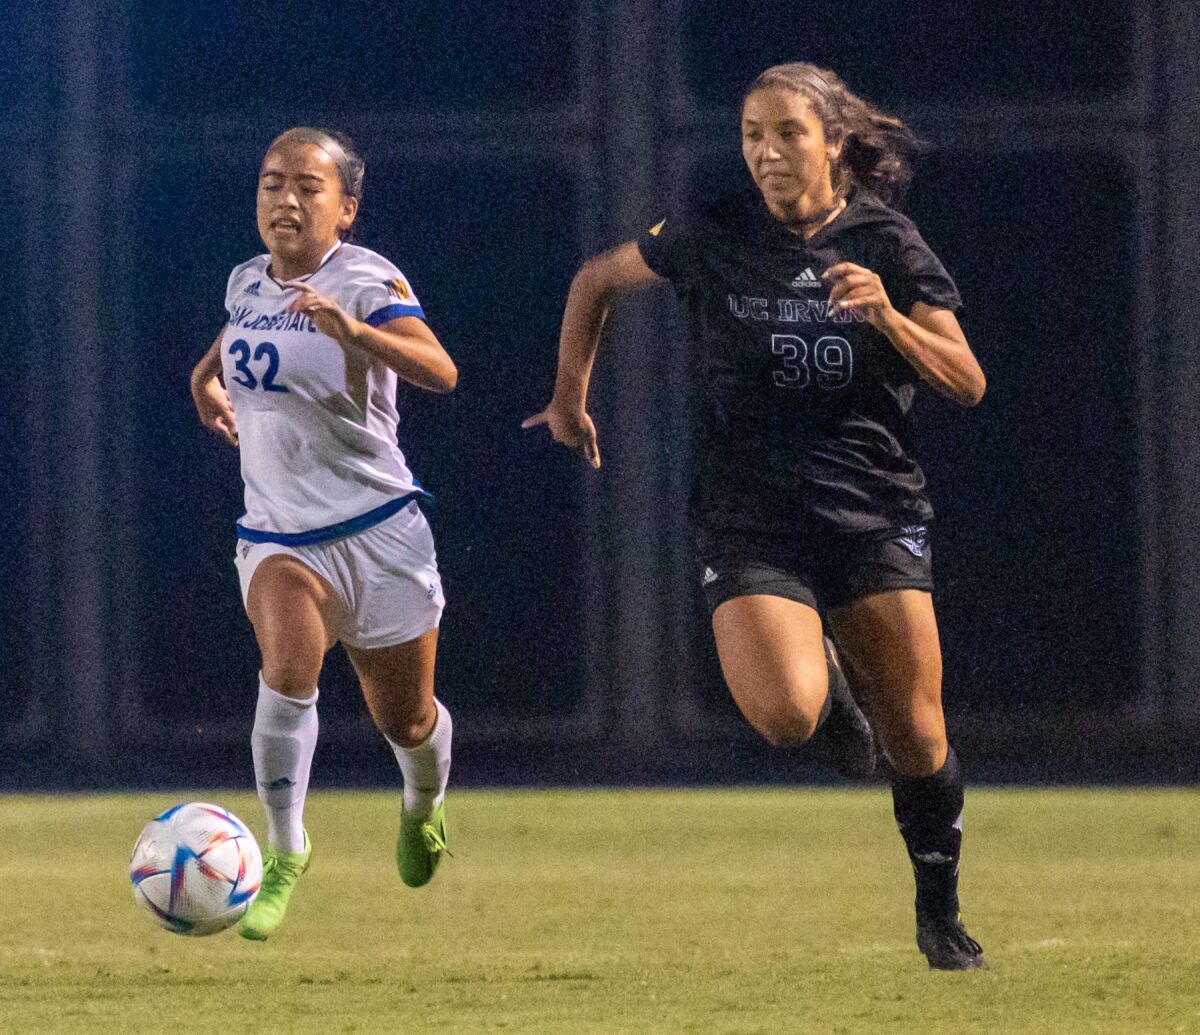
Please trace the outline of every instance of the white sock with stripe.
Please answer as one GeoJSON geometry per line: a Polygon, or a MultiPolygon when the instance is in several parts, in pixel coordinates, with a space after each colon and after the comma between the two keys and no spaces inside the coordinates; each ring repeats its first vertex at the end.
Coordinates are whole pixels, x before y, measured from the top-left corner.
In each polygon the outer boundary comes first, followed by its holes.
{"type": "Polygon", "coordinates": [[[270,688],[260,674],[258,699],[251,741],[258,796],[265,806],[268,828],[268,844],[273,848],[294,852],[304,849],[303,811],[318,731],[317,690],[309,699],[299,700],[287,697],[270,688]]]}
{"type": "Polygon", "coordinates": [[[441,702],[434,699],[438,717],[430,734],[422,744],[412,748],[405,748],[389,740],[403,775],[403,801],[405,813],[421,819],[427,818],[443,801],[450,771],[453,725],[450,713],[441,702]]]}

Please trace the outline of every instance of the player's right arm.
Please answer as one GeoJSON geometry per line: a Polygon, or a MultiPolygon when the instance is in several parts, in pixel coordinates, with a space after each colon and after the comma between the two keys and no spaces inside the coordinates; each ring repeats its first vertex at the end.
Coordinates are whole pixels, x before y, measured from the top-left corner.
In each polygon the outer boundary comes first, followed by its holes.
{"type": "Polygon", "coordinates": [[[233,446],[238,446],[236,418],[228,393],[220,379],[221,369],[221,342],[225,332],[224,327],[209,349],[193,369],[190,381],[192,395],[201,422],[204,426],[221,435],[233,446]]]}
{"type": "Polygon", "coordinates": [[[588,387],[600,337],[611,303],[622,294],[654,284],[663,279],[646,264],[636,243],[629,241],[584,262],[571,283],[561,328],[557,375],[552,398],[546,409],[522,422],[523,429],[547,424],[554,440],[572,448],[582,448],[586,458],[596,469],[601,465],[595,426],[586,411],[588,387]]]}

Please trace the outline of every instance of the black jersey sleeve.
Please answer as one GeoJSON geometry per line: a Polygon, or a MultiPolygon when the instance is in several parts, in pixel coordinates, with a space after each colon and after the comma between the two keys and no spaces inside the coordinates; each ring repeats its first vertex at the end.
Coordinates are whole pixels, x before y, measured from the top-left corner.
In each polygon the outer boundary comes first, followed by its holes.
{"type": "Polygon", "coordinates": [[[931,306],[956,312],[962,308],[962,300],[954,281],[915,228],[909,224],[904,226],[898,240],[893,283],[886,286],[893,305],[901,314],[908,315],[916,302],[921,301],[931,306]]]}
{"type": "Polygon", "coordinates": [[[697,237],[693,221],[682,214],[665,214],[652,223],[647,220],[647,224],[637,238],[636,243],[642,257],[651,270],[672,282],[677,289],[682,288],[689,280],[696,267],[697,237]]]}

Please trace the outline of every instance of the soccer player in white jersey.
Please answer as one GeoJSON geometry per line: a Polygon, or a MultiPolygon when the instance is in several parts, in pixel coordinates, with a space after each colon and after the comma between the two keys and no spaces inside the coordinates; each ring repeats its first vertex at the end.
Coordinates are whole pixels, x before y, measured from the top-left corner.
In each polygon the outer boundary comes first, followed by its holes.
{"type": "Polygon", "coordinates": [[[346,241],[361,199],[364,164],[346,137],[300,126],[273,140],[261,164],[257,195],[257,224],[268,252],[236,267],[228,280],[226,325],[192,374],[192,393],[203,424],[239,448],[246,500],[235,555],[244,602],[262,657],[252,744],[255,778],[269,821],[263,886],[238,928],[245,938],[266,939],[281,923],[292,889],[311,861],[312,845],[303,824],[303,809],[317,734],[317,683],[325,652],[341,641],[356,671],[372,718],[395,752],[404,783],[396,861],[402,880],[414,888],[429,882],[445,849],[444,797],[450,765],[452,717],[433,692],[438,625],[444,602],[432,537],[417,501],[423,494],[397,445],[397,378],[431,392],[450,392],[458,381],[456,367],[426,323],[421,306],[404,275],[385,258],[346,241]]]}

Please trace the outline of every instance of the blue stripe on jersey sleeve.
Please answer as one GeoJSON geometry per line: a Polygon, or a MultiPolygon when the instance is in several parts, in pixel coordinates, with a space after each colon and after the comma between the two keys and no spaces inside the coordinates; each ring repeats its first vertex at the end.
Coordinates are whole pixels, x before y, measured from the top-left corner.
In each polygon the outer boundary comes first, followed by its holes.
{"type": "Polygon", "coordinates": [[[365,322],[372,327],[378,327],[393,319],[410,316],[424,319],[424,312],[420,305],[397,304],[388,305],[375,311],[366,318],[365,322]]]}

